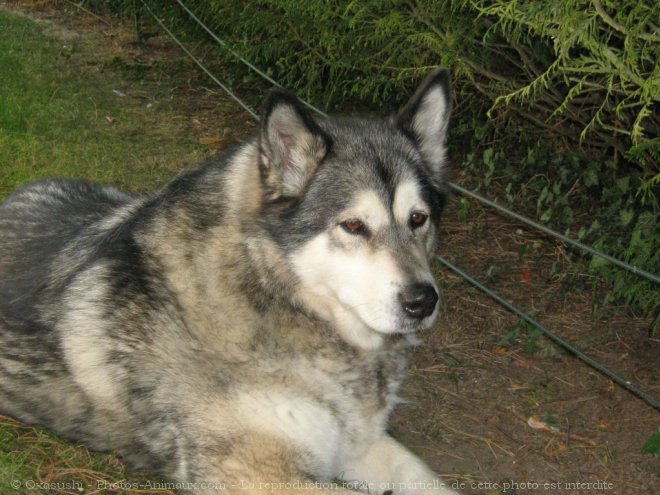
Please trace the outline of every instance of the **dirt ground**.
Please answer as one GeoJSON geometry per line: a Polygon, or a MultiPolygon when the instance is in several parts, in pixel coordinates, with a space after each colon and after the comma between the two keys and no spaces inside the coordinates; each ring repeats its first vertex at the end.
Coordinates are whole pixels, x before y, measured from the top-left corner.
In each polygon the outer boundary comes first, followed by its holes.
{"type": "MultiPolygon", "coordinates": [[[[391,422],[393,434],[417,452],[447,481],[467,493],[484,494],[511,493],[530,494],[561,493],[656,494],[660,485],[660,458],[639,451],[660,424],[658,411],[520,323],[519,319],[448,270],[438,266],[438,276],[443,292],[443,310],[438,326],[424,336],[425,344],[417,349],[404,395],[410,401],[396,412],[391,422]]],[[[650,321],[634,317],[626,308],[592,308],[603,289],[571,262],[564,247],[512,221],[473,204],[466,215],[459,215],[458,198],[452,198],[445,217],[441,254],[534,316],[554,331],[657,398],[660,394],[660,338],[649,333],[650,321]]],[[[83,56],[109,61],[121,57],[123,66],[144,68],[144,77],[153,83],[168,76],[167,65],[185,59],[180,50],[160,34],[137,43],[131,20],[92,15],[69,5],[25,1],[8,3],[33,17],[48,20],[47,29],[53,36],[84,39],[83,56]]],[[[204,76],[190,69],[186,76],[177,75],[184,83],[170,95],[180,103],[183,129],[203,147],[223,146],[252,132],[257,124],[204,76]]],[[[462,179],[460,171],[453,171],[457,183],[462,179]]]]}

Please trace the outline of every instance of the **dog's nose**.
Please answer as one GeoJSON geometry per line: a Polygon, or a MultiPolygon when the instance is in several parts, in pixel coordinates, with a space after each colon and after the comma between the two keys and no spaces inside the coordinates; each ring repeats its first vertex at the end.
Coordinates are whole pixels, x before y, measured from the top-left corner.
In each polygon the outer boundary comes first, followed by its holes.
{"type": "Polygon", "coordinates": [[[407,287],[399,293],[399,300],[406,314],[410,317],[420,319],[425,318],[431,315],[435,309],[438,299],[438,295],[433,286],[427,283],[416,283],[407,287]]]}

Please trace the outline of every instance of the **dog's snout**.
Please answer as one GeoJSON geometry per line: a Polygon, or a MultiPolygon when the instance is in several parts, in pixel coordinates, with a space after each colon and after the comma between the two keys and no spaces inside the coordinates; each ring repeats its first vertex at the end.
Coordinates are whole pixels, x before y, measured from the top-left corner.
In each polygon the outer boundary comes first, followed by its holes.
{"type": "Polygon", "coordinates": [[[410,317],[420,319],[428,317],[434,312],[438,299],[438,294],[433,286],[427,283],[416,283],[409,286],[399,293],[399,300],[405,313],[410,317]]]}

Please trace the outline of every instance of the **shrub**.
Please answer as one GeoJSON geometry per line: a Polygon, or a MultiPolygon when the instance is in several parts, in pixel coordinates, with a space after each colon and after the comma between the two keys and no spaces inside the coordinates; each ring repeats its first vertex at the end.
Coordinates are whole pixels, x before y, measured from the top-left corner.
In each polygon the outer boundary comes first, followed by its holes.
{"type": "MultiPolygon", "coordinates": [[[[538,218],[588,240],[605,251],[651,272],[660,272],[657,246],[660,242],[657,223],[660,149],[658,103],[660,99],[660,38],[657,25],[660,9],[654,0],[557,0],[552,2],[505,0],[418,0],[406,3],[397,0],[308,2],[304,0],[184,0],[185,5],[239,52],[274,78],[323,108],[383,105],[388,110],[401,100],[433,66],[445,65],[453,69],[455,101],[453,141],[455,156],[472,170],[476,181],[513,200],[512,189],[516,184],[527,184],[515,197],[520,204],[538,204],[538,218]],[[457,150],[470,150],[470,157],[457,150]],[[545,182],[530,178],[547,177],[545,182]]],[[[660,311],[660,296],[653,285],[594,259],[589,267],[610,282],[615,297],[641,306],[650,315],[660,311]]],[[[150,2],[162,18],[192,38],[211,40],[176,2],[150,2]]],[[[258,80],[224,50],[217,51],[222,63],[233,68],[235,85],[253,84],[258,80]]],[[[93,4],[140,13],[140,0],[95,0],[93,4]]]]}

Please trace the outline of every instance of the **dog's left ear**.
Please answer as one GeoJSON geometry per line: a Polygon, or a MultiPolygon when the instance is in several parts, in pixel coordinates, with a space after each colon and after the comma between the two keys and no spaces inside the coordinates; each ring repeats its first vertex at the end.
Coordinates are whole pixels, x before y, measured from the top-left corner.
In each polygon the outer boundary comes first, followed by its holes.
{"type": "Polygon", "coordinates": [[[264,102],[260,138],[260,168],[266,199],[271,200],[281,197],[299,197],[327,153],[330,145],[330,140],[315,121],[305,110],[300,102],[293,94],[283,90],[273,90],[264,102]]]}
{"type": "Polygon", "coordinates": [[[448,69],[440,68],[430,73],[408,102],[397,114],[395,118],[396,125],[417,144],[423,156],[428,162],[436,173],[441,174],[444,166],[446,152],[445,143],[449,120],[451,102],[450,97],[450,75],[448,69]]]}

